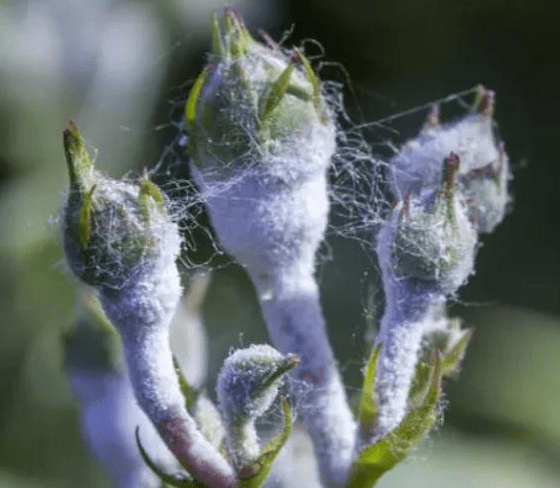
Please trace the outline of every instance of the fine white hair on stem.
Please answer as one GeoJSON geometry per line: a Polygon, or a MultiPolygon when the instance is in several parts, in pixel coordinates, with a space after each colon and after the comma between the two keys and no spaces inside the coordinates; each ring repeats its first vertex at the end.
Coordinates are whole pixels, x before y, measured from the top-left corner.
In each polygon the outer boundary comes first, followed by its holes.
{"type": "Polygon", "coordinates": [[[185,399],[180,391],[169,342],[169,326],[181,293],[180,281],[174,259],[178,254],[180,240],[175,230],[167,234],[163,240],[172,252],[163,254],[158,261],[152,263],[151,270],[138,276],[136,280],[120,290],[102,290],[100,299],[107,316],[119,331],[122,338],[131,381],[139,404],[149,417],[168,446],[182,464],[198,479],[211,487],[234,487],[237,481],[232,468],[211,444],[206,440],[185,408],[185,399]]]}

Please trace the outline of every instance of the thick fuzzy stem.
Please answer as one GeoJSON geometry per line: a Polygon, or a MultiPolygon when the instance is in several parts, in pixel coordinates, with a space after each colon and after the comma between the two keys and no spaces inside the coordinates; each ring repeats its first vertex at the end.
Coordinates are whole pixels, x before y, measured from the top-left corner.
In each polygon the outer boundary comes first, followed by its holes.
{"type": "Polygon", "coordinates": [[[263,283],[254,277],[271,338],[278,349],[284,353],[295,353],[300,357],[301,363],[293,372],[294,379],[308,384],[311,388],[303,400],[302,411],[303,419],[310,433],[318,460],[323,483],[330,487],[344,486],[352,463],[356,439],[356,425],[347,403],[344,388],[337,370],[334,356],[328,341],[324,320],[320,306],[318,287],[310,270],[306,269],[302,272],[290,273],[283,272],[277,275],[272,283],[263,283]]]}
{"type": "Polygon", "coordinates": [[[234,457],[234,464],[238,469],[247,466],[256,461],[261,451],[258,434],[253,420],[238,425],[230,426],[227,437],[228,447],[228,452],[232,453],[232,457],[234,457]]]}
{"type": "Polygon", "coordinates": [[[234,488],[237,480],[232,468],[226,461],[204,437],[185,408],[185,401],[181,393],[173,364],[169,341],[169,324],[179,297],[181,289],[175,266],[172,262],[168,269],[142,273],[145,278],[137,277],[120,290],[102,290],[101,299],[105,313],[121,334],[131,381],[138,403],[154,424],[169,448],[185,468],[199,481],[212,488],[234,488]]]}
{"type": "Polygon", "coordinates": [[[377,366],[376,391],[378,410],[375,432],[375,438],[381,438],[394,430],[404,418],[407,412],[409,390],[413,380],[421,346],[423,334],[430,322],[432,306],[445,300],[444,296],[435,292],[433,288],[411,280],[398,280],[386,279],[385,292],[386,300],[385,311],[376,340],[376,344],[382,344],[377,366]]]}

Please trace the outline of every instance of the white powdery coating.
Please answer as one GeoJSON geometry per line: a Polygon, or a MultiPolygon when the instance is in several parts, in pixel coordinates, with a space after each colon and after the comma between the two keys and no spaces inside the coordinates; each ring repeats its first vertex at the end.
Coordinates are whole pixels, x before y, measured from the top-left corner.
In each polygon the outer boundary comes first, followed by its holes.
{"type": "Polygon", "coordinates": [[[177,469],[177,462],[145,414],[138,405],[126,374],[107,374],[99,371],[85,370],[69,368],[68,375],[73,394],[79,398],[81,427],[85,440],[99,462],[108,471],[117,488],[160,488],[161,480],[150,470],[141,457],[135,441],[135,431],[138,426],[141,441],[151,458],[160,466],[164,466],[170,470],[177,469]]]}
{"type": "Polygon", "coordinates": [[[233,422],[254,420],[265,413],[272,404],[277,394],[279,382],[275,382],[264,391],[261,387],[262,381],[268,374],[276,369],[278,364],[282,361],[283,357],[279,352],[270,346],[261,344],[262,345],[252,345],[248,348],[235,351],[225,360],[218,377],[216,389],[219,403],[224,416],[233,422]]]}
{"type": "Polygon", "coordinates": [[[497,181],[490,177],[480,178],[474,178],[468,182],[468,185],[461,186],[465,197],[476,203],[476,213],[475,218],[480,231],[486,233],[491,233],[504,218],[511,199],[507,189],[508,181],[511,177],[509,169],[507,155],[503,154],[502,166],[497,175],[497,181]]]}
{"type": "Polygon", "coordinates": [[[292,376],[310,387],[302,401],[301,412],[313,442],[323,484],[329,487],[341,487],[346,483],[352,463],[355,449],[357,427],[347,403],[344,389],[326,333],[324,321],[320,307],[318,287],[312,275],[297,269],[283,275],[275,277],[271,296],[267,297],[260,293],[261,303],[272,340],[281,351],[296,353],[301,359],[300,365],[294,369],[292,376]]]}
{"type": "MultiPolygon", "coordinates": [[[[414,320],[406,320],[404,314],[394,313],[385,315],[381,323],[380,330],[375,342],[382,345],[376,371],[376,398],[378,405],[378,415],[376,420],[375,435],[376,439],[383,437],[395,429],[400,423],[408,412],[408,396],[415,373],[422,342],[423,334],[430,324],[430,318],[427,309],[424,315],[414,320]]],[[[426,308],[435,301],[434,297],[426,296],[424,303],[426,308]]]]}
{"type": "Polygon", "coordinates": [[[188,446],[188,457],[207,473],[216,473],[220,478],[228,480],[230,487],[235,481],[233,470],[218,452],[203,436],[186,410],[174,368],[169,341],[169,326],[182,291],[179,274],[175,263],[180,247],[180,238],[175,224],[162,225],[160,236],[161,253],[145,264],[143,269],[120,290],[103,289],[99,297],[107,316],[121,334],[131,381],[138,403],[163,436],[170,449],[179,457],[174,448],[174,439],[166,439],[162,429],[172,421],[180,420],[179,435],[187,436],[178,440],[188,446]]]}
{"type": "Polygon", "coordinates": [[[385,268],[385,276],[394,275],[406,279],[410,277],[428,281],[434,281],[443,293],[449,295],[454,294],[473,272],[476,247],[478,238],[476,229],[469,217],[466,205],[456,197],[453,200],[453,222],[449,221],[445,200],[439,196],[431,210],[426,211],[423,205],[414,200],[410,202],[407,216],[401,216],[403,206],[402,202],[394,209],[389,221],[383,224],[378,235],[378,254],[381,266],[385,268]],[[401,261],[406,256],[406,264],[401,261]],[[407,270],[407,265],[413,269],[407,270]]]}
{"type": "Polygon", "coordinates": [[[121,290],[101,289],[100,299],[108,318],[121,334],[132,381],[136,393],[143,398],[144,408],[152,420],[157,419],[170,404],[179,404],[184,403],[173,368],[169,371],[166,365],[167,355],[171,355],[169,344],[169,327],[182,292],[179,275],[175,262],[180,250],[180,238],[175,223],[161,223],[159,229],[159,254],[147,259],[142,269],[128,281],[121,290]]]}
{"type": "MultiPolygon", "coordinates": [[[[309,430],[319,462],[323,483],[330,487],[343,486],[347,480],[354,455],[357,428],[347,403],[344,390],[327,337],[314,276],[316,250],[324,237],[329,211],[327,171],[336,148],[336,128],[331,114],[327,113],[326,123],[321,122],[315,113],[310,119],[308,113],[303,113],[303,124],[294,109],[293,121],[280,136],[272,136],[233,161],[212,161],[208,164],[198,160],[199,167],[212,169],[202,171],[191,165],[193,175],[207,205],[214,229],[223,246],[249,273],[257,290],[270,334],[275,345],[283,353],[297,353],[302,363],[293,371],[293,376],[310,386],[310,391],[305,401],[304,420],[309,430]]],[[[250,134],[251,140],[261,141],[260,134],[250,134]]],[[[253,78],[256,86],[262,85],[263,79],[253,78]]]]}
{"type": "Polygon", "coordinates": [[[453,151],[460,157],[459,177],[468,173],[473,170],[481,168],[498,161],[500,153],[492,132],[492,117],[482,114],[469,114],[457,123],[445,125],[437,128],[426,128],[414,139],[407,142],[400,151],[389,163],[389,173],[388,178],[391,191],[395,197],[401,199],[409,192],[415,195],[419,195],[426,191],[432,191],[440,185],[444,159],[453,151]]]}
{"type": "Polygon", "coordinates": [[[216,449],[220,449],[225,435],[225,431],[220,414],[217,408],[211,400],[201,394],[197,399],[194,415],[197,425],[202,433],[216,449]]]}
{"type": "Polygon", "coordinates": [[[242,164],[236,177],[228,181],[220,181],[219,176],[209,172],[204,174],[191,164],[193,176],[200,189],[209,211],[213,226],[223,247],[258,280],[269,281],[276,270],[292,266],[305,266],[313,273],[316,250],[323,238],[328,218],[329,206],[326,174],[334,148],[334,137],[329,136],[324,140],[292,140],[290,147],[282,146],[283,156],[268,155],[262,162],[242,164]]]}
{"type": "Polygon", "coordinates": [[[219,402],[227,430],[228,451],[236,464],[239,468],[247,465],[256,460],[260,452],[259,440],[254,421],[269,409],[277,395],[281,377],[265,388],[262,388],[263,379],[276,370],[285,357],[269,345],[251,345],[249,348],[238,350],[233,353],[225,360],[218,377],[216,389],[219,402]]]}

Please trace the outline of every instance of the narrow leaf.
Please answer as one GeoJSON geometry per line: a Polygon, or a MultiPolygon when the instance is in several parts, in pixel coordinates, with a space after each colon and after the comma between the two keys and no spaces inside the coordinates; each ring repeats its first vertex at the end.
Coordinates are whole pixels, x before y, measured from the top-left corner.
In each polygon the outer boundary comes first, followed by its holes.
{"type": "Polygon", "coordinates": [[[185,400],[185,405],[188,412],[191,412],[195,405],[196,401],[197,395],[195,391],[188,383],[182,372],[177,358],[173,355],[173,362],[175,370],[179,384],[181,392],[185,400]]]}
{"type": "Polygon", "coordinates": [[[442,359],[438,355],[431,377],[430,385],[422,405],[408,414],[400,425],[392,432],[374,444],[367,447],[360,453],[354,465],[353,471],[348,488],[371,488],[381,476],[405,458],[431,428],[437,419],[438,413],[438,402],[441,394],[442,364],[442,359]]]}
{"type": "Polygon", "coordinates": [[[143,447],[140,440],[139,433],[139,427],[137,427],[135,432],[136,442],[142,458],[149,468],[165,483],[174,487],[183,488],[206,488],[204,485],[190,477],[189,473],[182,472],[171,474],[165,473],[149,456],[143,447]]]}
{"type": "Polygon", "coordinates": [[[363,439],[368,439],[372,437],[375,422],[377,415],[377,403],[375,397],[375,374],[378,357],[382,346],[379,343],[372,351],[366,367],[359,406],[358,418],[361,431],[361,435],[363,439]]]}
{"type": "Polygon", "coordinates": [[[260,488],[266,479],[270,471],[272,464],[289,437],[292,430],[292,419],[291,410],[288,401],[284,398],[280,398],[283,410],[284,418],[284,428],[282,433],[270,441],[263,449],[258,459],[252,464],[241,469],[238,473],[240,480],[237,488],[260,488]]]}

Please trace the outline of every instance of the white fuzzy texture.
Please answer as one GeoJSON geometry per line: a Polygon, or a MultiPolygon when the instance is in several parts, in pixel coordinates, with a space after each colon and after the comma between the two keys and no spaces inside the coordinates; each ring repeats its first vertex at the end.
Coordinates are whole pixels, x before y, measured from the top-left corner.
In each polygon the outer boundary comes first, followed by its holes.
{"type": "Polygon", "coordinates": [[[496,141],[493,132],[493,118],[480,112],[466,116],[456,123],[443,125],[437,128],[425,127],[417,137],[407,142],[389,163],[388,183],[395,198],[402,200],[407,193],[420,197],[430,193],[439,185],[442,177],[444,160],[452,151],[460,157],[460,165],[457,180],[457,185],[463,196],[473,207],[480,232],[490,233],[503,219],[510,200],[507,187],[507,183],[510,178],[508,158],[503,148],[503,144],[496,141]]]}
{"type": "Polygon", "coordinates": [[[453,202],[453,222],[446,221],[449,216],[440,205],[448,203],[444,200],[437,201],[430,210],[425,210],[422,205],[414,201],[410,202],[407,216],[403,215],[403,202],[394,209],[390,217],[382,225],[377,237],[377,251],[383,279],[385,296],[385,310],[375,342],[382,345],[376,373],[376,393],[379,411],[375,431],[376,438],[386,435],[399,425],[407,413],[408,396],[414,376],[423,337],[426,331],[433,327],[433,308],[445,302],[446,296],[455,293],[473,271],[477,236],[475,228],[469,220],[464,206],[455,195],[453,202]],[[395,243],[399,233],[405,233],[410,239],[415,238],[418,242],[401,240],[399,246],[408,247],[399,254],[395,252],[395,243]],[[398,259],[406,255],[407,266],[398,259]],[[406,275],[409,270],[415,271],[413,276],[406,275]],[[416,232],[411,232],[411,224],[416,232]]]}
{"type": "Polygon", "coordinates": [[[326,487],[336,487],[345,485],[353,459],[356,437],[356,425],[347,403],[344,388],[336,366],[336,362],[327,337],[324,320],[320,307],[318,288],[312,275],[295,273],[276,276],[270,298],[261,296],[261,303],[271,337],[275,345],[282,351],[295,352],[300,358],[302,363],[294,370],[293,377],[310,388],[302,399],[301,414],[312,439],[322,481],[326,487]]]}
{"type": "Polygon", "coordinates": [[[310,385],[311,390],[304,402],[303,417],[314,443],[324,484],[333,487],[343,486],[348,476],[354,452],[356,428],[328,340],[319,301],[319,295],[314,276],[316,250],[324,236],[329,208],[326,173],[334,147],[334,138],[323,141],[299,141],[301,152],[306,158],[295,160],[281,160],[272,158],[253,168],[242,170],[237,178],[227,184],[213,183],[210,177],[202,174],[193,167],[195,178],[204,195],[214,228],[224,248],[246,267],[256,287],[270,334],[275,345],[282,353],[296,353],[301,359],[301,364],[293,371],[296,378],[310,385]]]}
{"type": "Polygon", "coordinates": [[[175,225],[162,226],[160,252],[120,290],[103,289],[100,296],[105,313],[121,334],[131,381],[138,403],[157,428],[169,447],[183,464],[188,466],[193,474],[209,485],[216,488],[222,484],[222,488],[235,485],[235,476],[231,467],[202,434],[186,410],[173,364],[169,340],[169,326],[182,291],[175,260],[179,253],[180,239],[175,225]],[[210,479],[204,479],[208,474],[210,479]]]}
{"type": "Polygon", "coordinates": [[[435,204],[427,211],[423,205],[414,200],[409,203],[406,217],[402,215],[403,203],[399,204],[394,210],[389,221],[383,224],[378,236],[378,255],[386,272],[401,278],[413,278],[425,281],[433,281],[444,294],[452,295],[464,283],[473,271],[476,246],[478,238],[475,225],[470,221],[466,205],[457,197],[453,198],[452,209],[453,218],[449,221],[448,204],[442,195],[437,195],[435,204]]]}
{"type": "Polygon", "coordinates": [[[195,419],[198,426],[202,433],[216,449],[220,449],[225,436],[225,431],[219,410],[210,399],[203,395],[200,395],[197,399],[194,414],[195,419]]]}
{"type": "Polygon", "coordinates": [[[317,247],[323,238],[328,218],[329,205],[327,191],[326,171],[334,148],[322,146],[309,155],[309,160],[282,160],[272,158],[254,167],[239,170],[239,176],[226,183],[214,181],[212,174],[202,174],[196,167],[192,166],[193,175],[202,193],[212,220],[213,225],[224,248],[246,268],[254,279],[262,283],[261,289],[281,269],[294,266],[306,268],[309,273],[313,273],[317,247]]]}
{"type": "Polygon", "coordinates": [[[216,389],[218,399],[226,427],[228,450],[237,467],[241,468],[255,461],[260,453],[260,446],[259,439],[255,425],[255,420],[266,412],[271,406],[277,395],[281,377],[263,388],[263,380],[271,373],[278,370],[279,366],[284,362],[285,357],[269,345],[251,345],[249,348],[238,350],[231,354],[225,361],[219,373],[216,389]]]}
{"type": "Polygon", "coordinates": [[[443,168],[443,161],[452,151],[459,156],[461,162],[459,170],[460,175],[466,174],[475,169],[484,167],[499,160],[499,150],[493,135],[492,128],[493,121],[490,116],[483,114],[469,114],[456,123],[444,125],[437,128],[427,128],[421,131],[419,135],[405,144],[400,151],[389,163],[389,183],[395,197],[402,199],[407,192],[418,195],[425,190],[433,189],[439,185],[443,168]]]}

